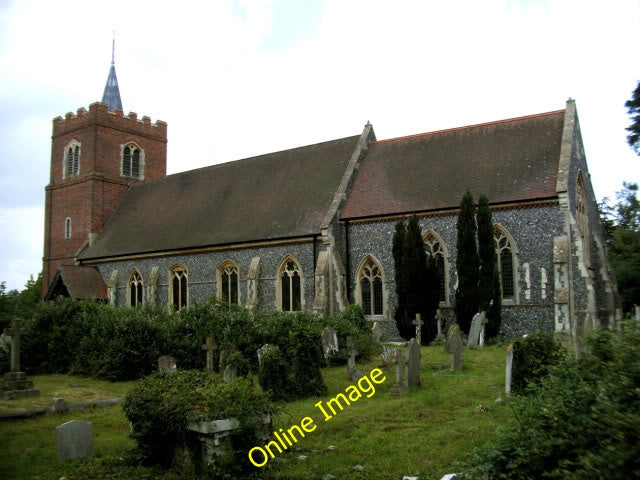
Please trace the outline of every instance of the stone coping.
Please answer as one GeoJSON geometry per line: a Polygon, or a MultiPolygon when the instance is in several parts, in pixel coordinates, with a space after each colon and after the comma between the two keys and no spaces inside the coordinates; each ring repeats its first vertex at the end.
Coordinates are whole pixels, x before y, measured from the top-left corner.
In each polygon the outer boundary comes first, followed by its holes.
{"type": "Polygon", "coordinates": [[[111,398],[109,399],[95,400],[83,402],[79,402],[70,404],[64,404],[64,407],[60,408],[48,407],[42,407],[24,410],[0,413],[0,421],[7,420],[23,419],[30,418],[35,416],[44,415],[51,413],[66,413],[72,411],[77,411],[92,408],[103,408],[122,403],[124,402],[124,398],[111,398]]]}

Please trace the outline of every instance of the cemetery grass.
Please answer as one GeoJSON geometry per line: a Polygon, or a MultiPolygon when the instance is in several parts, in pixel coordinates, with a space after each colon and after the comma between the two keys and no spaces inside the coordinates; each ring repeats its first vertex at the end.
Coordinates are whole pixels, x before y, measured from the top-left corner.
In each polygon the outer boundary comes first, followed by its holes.
{"type": "MultiPolygon", "coordinates": [[[[273,422],[274,430],[287,429],[309,415],[318,427],[267,464],[262,473],[265,480],[320,479],[329,474],[341,479],[368,480],[401,478],[405,474],[426,479],[441,478],[443,474],[459,471],[460,462],[467,460],[474,449],[486,443],[500,427],[513,421],[509,405],[494,402],[504,391],[505,345],[465,351],[464,371],[453,373],[448,369],[450,357],[441,347],[422,347],[422,387],[411,391],[409,395],[394,397],[389,392],[394,382],[395,371],[385,371],[386,379],[371,398],[362,397],[326,422],[314,404],[320,400],[325,402],[356,382],[346,379],[346,366],[328,367],[322,372],[330,392],[326,396],[281,404],[273,422]],[[352,470],[357,465],[364,467],[362,471],[352,470]],[[300,455],[308,457],[304,462],[297,459],[300,455]],[[332,452],[326,449],[331,445],[337,447],[332,452]]],[[[118,478],[162,479],[166,480],[199,478],[190,473],[135,466],[133,461],[135,444],[128,436],[129,425],[120,405],[111,407],[0,423],[0,448],[4,453],[0,466],[0,478],[32,479],[41,478],[91,479],[118,478]],[[90,459],[62,463],[57,459],[55,427],[73,418],[93,422],[94,454],[90,459]]],[[[134,382],[114,383],[95,381],[94,391],[105,391],[107,398],[122,396],[134,382]]],[[[52,375],[33,378],[40,389],[54,377],[61,386],[80,383],[75,377],[52,375]]],[[[358,362],[357,368],[367,374],[377,366],[377,358],[365,364],[358,362]]]]}

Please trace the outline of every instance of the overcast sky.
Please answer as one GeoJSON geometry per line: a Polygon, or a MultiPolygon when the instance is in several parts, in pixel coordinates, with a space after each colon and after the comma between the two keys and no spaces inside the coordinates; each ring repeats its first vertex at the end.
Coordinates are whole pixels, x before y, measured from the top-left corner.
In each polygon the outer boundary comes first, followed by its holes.
{"type": "Polygon", "coordinates": [[[116,36],[116,67],[125,114],[131,111],[168,122],[168,173],[175,172],[361,133],[367,121],[372,123],[378,139],[382,139],[561,109],[569,97],[576,99],[588,163],[597,198],[614,195],[624,180],[640,182],[640,160],[625,143],[629,121],[624,104],[640,79],[638,43],[640,28],[640,0],[459,1],[243,0],[192,1],[0,1],[0,273],[8,288],[22,289],[29,275],[40,272],[43,249],[44,189],[49,180],[51,119],[100,100],[110,67],[112,31],[116,36]]]}

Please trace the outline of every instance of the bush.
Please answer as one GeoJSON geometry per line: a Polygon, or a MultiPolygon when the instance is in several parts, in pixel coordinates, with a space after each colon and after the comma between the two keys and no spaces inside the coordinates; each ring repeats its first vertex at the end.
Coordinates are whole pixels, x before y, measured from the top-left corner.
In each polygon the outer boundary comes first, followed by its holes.
{"type": "Polygon", "coordinates": [[[232,432],[231,439],[235,461],[227,459],[224,474],[236,474],[250,467],[250,463],[245,459],[247,450],[260,442],[259,435],[263,414],[272,411],[272,407],[263,394],[257,392],[249,379],[237,379],[225,384],[219,375],[201,371],[180,370],[175,373],[156,373],[142,380],[127,394],[123,409],[132,426],[131,436],[136,440],[139,452],[145,463],[167,466],[172,462],[176,448],[190,442],[187,427],[189,422],[236,418],[240,423],[240,427],[232,432]]]}
{"type": "Polygon", "coordinates": [[[287,401],[294,397],[294,389],[295,385],[289,377],[289,369],[287,363],[281,353],[279,348],[273,347],[266,352],[262,358],[262,364],[259,370],[259,382],[264,392],[266,392],[270,399],[276,401],[287,401]]]}
{"type": "Polygon", "coordinates": [[[587,352],[579,359],[568,357],[561,359],[556,366],[550,367],[548,376],[540,379],[540,387],[531,389],[529,396],[514,397],[513,401],[516,423],[502,434],[490,445],[476,453],[466,471],[465,478],[492,479],[570,478],[578,479],[624,478],[638,478],[640,473],[640,363],[636,360],[640,349],[640,334],[637,329],[620,333],[599,330],[587,343],[587,352]]]}
{"type": "Polygon", "coordinates": [[[541,378],[547,374],[549,368],[560,360],[564,351],[562,347],[555,339],[554,334],[550,333],[533,333],[524,338],[520,338],[513,342],[513,359],[512,382],[511,392],[515,394],[525,394],[530,385],[539,385],[541,378]]]}

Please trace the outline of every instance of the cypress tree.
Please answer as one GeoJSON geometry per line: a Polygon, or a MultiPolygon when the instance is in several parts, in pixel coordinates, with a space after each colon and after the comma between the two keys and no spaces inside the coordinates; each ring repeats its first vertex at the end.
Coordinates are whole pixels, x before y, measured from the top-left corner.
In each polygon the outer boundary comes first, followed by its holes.
{"type": "Polygon", "coordinates": [[[394,314],[394,316],[399,333],[403,336],[406,334],[404,325],[405,323],[406,302],[406,273],[404,253],[404,247],[406,232],[405,223],[401,221],[396,224],[394,236],[393,235],[392,252],[394,261],[397,305],[394,314]]]}
{"type": "Polygon", "coordinates": [[[499,334],[501,325],[502,290],[501,289],[498,269],[494,267],[493,292],[493,303],[491,304],[487,313],[487,318],[488,322],[485,328],[486,337],[491,338],[495,337],[499,334]]]}
{"type": "Polygon", "coordinates": [[[427,257],[427,281],[425,288],[426,303],[425,308],[426,314],[423,314],[423,321],[425,322],[422,328],[422,335],[421,344],[425,345],[431,342],[437,335],[436,313],[439,306],[440,296],[440,273],[433,256],[427,257]]]}
{"type": "Polygon", "coordinates": [[[476,228],[475,209],[471,193],[467,190],[462,199],[457,224],[457,250],[456,267],[458,278],[458,284],[455,301],[455,314],[461,330],[468,334],[472,317],[478,310],[478,296],[479,262],[476,240],[476,228]]]}
{"type": "Polygon", "coordinates": [[[488,312],[489,308],[494,292],[494,272],[496,265],[496,260],[494,232],[492,216],[487,197],[482,194],[479,199],[476,215],[477,225],[479,268],[479,281],[478,285],[479,307],[480,311],[488,312]]]}

